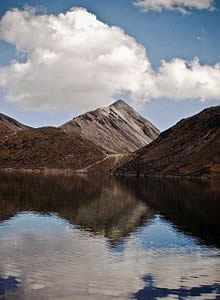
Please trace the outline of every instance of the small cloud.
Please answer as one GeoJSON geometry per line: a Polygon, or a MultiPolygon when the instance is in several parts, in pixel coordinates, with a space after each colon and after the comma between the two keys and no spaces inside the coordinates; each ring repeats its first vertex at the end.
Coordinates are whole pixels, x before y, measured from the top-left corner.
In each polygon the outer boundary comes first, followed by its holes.
{"type": "Polygon", "coordinates": [[[134,5],[142,9],[147,12],[148,11],[152,10],[150,11],[162,12],[163,10],[174,11],[181,12],[179,13],[185,14],[189,14],[193,9],[202,10],[207,10],[211,11],[215,10],[215,1],[213,0],[135,0],[134,5]]]}
{"type": "Polygon", "coordinates": [[[24,10],[31,13],[31,14],[44,13],[44,14],[47,13],[47,8],[41,5],[38,5],[34,7],[32,6],[30,6],[27,4],[24,5],[24,10]]]}

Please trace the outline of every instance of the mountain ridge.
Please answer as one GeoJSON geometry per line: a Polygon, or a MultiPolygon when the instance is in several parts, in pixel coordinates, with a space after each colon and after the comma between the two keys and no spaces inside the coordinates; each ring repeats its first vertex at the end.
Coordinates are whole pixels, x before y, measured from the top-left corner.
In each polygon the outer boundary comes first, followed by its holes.
{"type": "MultiPolygon", "coordinates": [[[[2,114],[0,117],[0,131],[1,135],[0,146],[0,169],[7,169],[69,169],[75,172],[82,173],[112,173],[114,169],[118,167],[122,162],[126,162],[130,157],[127,153],[127,148],[122,154],[122,147],[119,148],[119,153],[111,150],[110,144],[118,144],[116,131],[121,129],[111,120],[113,131],[107,130],[109,147],[102,147],[104,143],[98,143],[96,139],[90,138],[78,130],[69,130],[64,126],[56,127],[46,126],[48,127],[33,128],[26,126],[13,119],[2,114]]],[[[80,118],[87,119],[94,115],[107,114],[108,120],[108,114],[112,114],[117,111],[116,119],[120,119],[120,113],[124,117],[124,111],[132,115],[134,119],[139,121],[142,125],[147,122],[129,106],[121,100],[116,102],[106,108],[100,108],[75,118],[76,119],[80,118]]],[[[103,140],[102,131],[99,131],[100,142],[103,140]]],[[[132,137],[138,142],[140,135],[132,137]]],[[[101,129],[104,126],[101,119],[99,118],[101,129]]],[[[123,143],[129,145],[129,138],[123,143]]],[[[124,124],[126,120],[121,121],[124,124]]],[[[140,130],[140,125],[137,129],[140,130]]]]}
{"type": "MultiPolygon", "coordinates": [[[[163,132],[153,141],[149,144],[133,152],[127,150],[123,152],[121,147],[119,153],[110,148],[114,141],[114,135],[108,137],[108,143],[109,147],[105,148],[83,135],[80,130],[68,130],[65,126],[57,127],[50,127],[32,128],[22,124],[13,119],[0,113],[0,169],[25,169],[36,170],[41,169],[46,170],[55,169],[70,170],[73,172],[91,174],[105,174],[145,176],[158,176],[165,177],[169,176],[194,177],[216,177],[220,176],[220,106],[215,106],[206,109],[191,117],[181,120],[175,125],[163,132]]],[[[93,121],[92,116],[97,114],[106,117],[110,123],[115,125],[112,119],[109,120],[109,114],[124,124],[128,123],[130,112],[133,119],[131,121],[133,129],[135,127],[133,123],[138,119],[140,124],[137,131],[142,128],[146,121],[142,121],[142,117],[127,105],[127,104],[120,100],[105,108],[93,111],[75,118],[77,121],[79,118],[86,119],[91,118],[89,125],[93,121]],[[127,117],[128,120],[120,120],[120,111],[125,110],[126,114],[122,113],[123,118],[127,117]]],[[[134,134],[132,138],[137,139],[138,134],[134,134]]],[[[130,140],[126,139],[126,144],[129,144],[130,140]]],[[[105,134],[109,133],[109,126],[105,134]]],[[[115,126],[120,132],[120,127],[115,126]]],[[[118,141],[116,137],[116,147],[118,141]]]]}
{"type": "Polygon", "coordinates": [[[2,133],[11,132],[15,132],[28,129],[32,127],[30,127],[28,126],[23,124],[8,116],[4,114],[0,113],[0,134],[2,133]]]}

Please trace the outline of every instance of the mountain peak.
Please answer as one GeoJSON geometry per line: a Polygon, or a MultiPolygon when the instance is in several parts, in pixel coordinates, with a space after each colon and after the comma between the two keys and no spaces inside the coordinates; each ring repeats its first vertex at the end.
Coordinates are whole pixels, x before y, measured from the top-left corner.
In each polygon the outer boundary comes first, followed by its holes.
{"type": "Polygon", "coordinates": [[[120,99],[116,101],[109,106],[110,107],[116,107],[120,106],[132,108],[123,100],[120,99]]]}
{"type": "Polygon", "coordinates": [[[159,130],[153,126],[150,122],[138,114],[135,110],[122,100],[118,100],[107,107],[97,109],[84,114],[61,126],[64,129],[71,132],[76,132],[99,145],[108,152],[117,153],[127,153],[132,152],[148,144],[158,137],[159,134],[159,130]]]}

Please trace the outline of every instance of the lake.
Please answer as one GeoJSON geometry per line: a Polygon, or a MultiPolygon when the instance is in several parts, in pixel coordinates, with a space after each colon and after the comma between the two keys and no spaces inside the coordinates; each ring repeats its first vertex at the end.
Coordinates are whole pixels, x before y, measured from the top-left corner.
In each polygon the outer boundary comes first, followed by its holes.
{"type": "Polygon", "coordinates": [[[113,299],[220,299],[220,182],[212,182],[127,178],[72,176],[56,176],[0,174],[0,299],[80,299],[98,300],[113,299]]]}

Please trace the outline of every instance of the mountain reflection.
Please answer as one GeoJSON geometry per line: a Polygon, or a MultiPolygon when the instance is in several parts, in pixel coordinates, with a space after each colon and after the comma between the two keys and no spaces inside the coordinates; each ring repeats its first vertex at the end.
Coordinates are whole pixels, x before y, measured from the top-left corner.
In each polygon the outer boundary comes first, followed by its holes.
{"type": "Polygon", "coordinates": [[[70,223],[78,226],[82,229],[89,231],[94,234],[99,234],[108,238],[113,244],[118,243],[135,229],[154,217],[154,212],[142,201],[138,201],[131,189],[111,177],[106,179],[96,178],[95,179],[84,177],[62,177],[52,176],[46,177],[28,175],[30,176],[26,176],[10,175],[2,175],[0,179],[0,220],[6,220],[20,212],[27,211],[34,211],[39,213],[48,214],[54,213],[65,219],[70,223]]]}
{"type": "Polygon", "coordinates": [[[219,286],[220,271],[219,210],[220,189],[219,184],[214,182],[204,183],[197,181],[157,180],[138,178],[93,178],[74,176],[67,177],[59,176],[0,174],[0,299],[54,299],[87,299],[91,300],[134,299],[218,299],[220,293],[219,286]]]}
{"type": "Polygon", "coordinates": [[[65,219],[70,223],[90,232],[94,234],[99,234],[108,238],[113,244],[118,243],[139,227],[154,218],[155,214],[160,214],[167,220],[175,225],[177,229],[191,235],[200,238],[202,242],[220,247],[219,227],[220,223],[219,217],[220,205],[220,186],[218,182],[205,183],[198,181],[193,182],[172,180],[152,180],[129,178],[117,180],[113,177],[101,178],[97,177],[93,178],[76,176],[67,177],[59,176],[49,176],[27,175],[1,174],[0,179],[0,221],[6,220],[23,211],[35,211],[39,213],[48,214],[54,213],[65,219]]]}
{"type": "Polygon", "coordinates": [[[220,247],[220,236],[219,232],[220,224],[220,182],[210,181],[211,182],[175,180],[149,180],[139,179],[134,184],[137,198],[145,202],[150,208],[164,217],[165,219],[174,224],[177,229],[185,233],[199,238],[201,242],[203,242],[208,245],[214,245],[220,247]]]}

